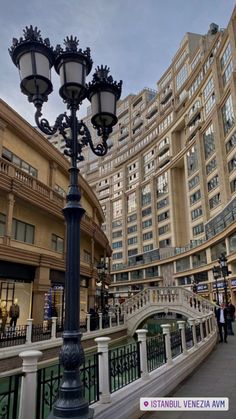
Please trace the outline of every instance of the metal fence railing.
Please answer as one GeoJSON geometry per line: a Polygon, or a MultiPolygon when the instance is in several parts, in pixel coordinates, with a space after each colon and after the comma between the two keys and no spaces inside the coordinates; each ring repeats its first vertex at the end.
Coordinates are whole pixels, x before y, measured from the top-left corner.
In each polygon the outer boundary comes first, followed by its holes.
{"type": "Polygon", "coordinates": [[[20,395],[20,391],[21,379],[22,374],[18,374],[7,377],[0,378],[0,419],[17,419],[18,415],[20,395]]]}
{"type": "Polygon", "coordinates": [[[109,351],[109,366],[110,388],[110,393],[114,392],[136,380],[141,377],[140,360],[139,343],[135,343],[113,349],[109,351]]]}
{"type": "MultiPolygon", "coordinates": [[[[63,371],[59,363],[52,366],[43,368],[38,370],[37,387],[37,398],[36,419],[46,419],[48,416],[57,397],[59,387],[62,377],[63,371]]],[[[92,404],[99,400],[99,379],[98,358],[99,354],[97,353],[85,359],[84,363],[80,369],[80,378],[83,383],[84,387],[84,396],[87,401],[92,404]]]]}
{"type": "Polygon", "coordinates": [[[7,347],[20,345],[25,344],[26,340],[27,326],[19,326],[15,327],[11,327],[5,328],[5,330],[0,332],[0,348],[4,348],[7,347]]]}
{"type": "Polygon", "coordinates": [[[171,348],[172,358],[173,358],[181,354],[183,350],[182,348],[181,331],[179,330],[175,330],[177,331],[172,331],[170,334],[171,348]]]}
{"type": "Polygon", "coordinates": [[[166,361],[165,341],[163,333],[161,335],[147,339],[147,356],[148,372],[152,371],[167,362],[166,361]]]}
{"type": "Polygon", "coordinates": [[[185,332],[186,334],[186,345],[187,349],[192,347],[193,345],[193,334],[192,329],[191,327],[187,327],[185,332]]]}
{"type": "Polygon", "coordinates": [[[47,340],[51,338],[51,331],[52,323],[50,322],[45,322],[47,323],[43,323],[36,325],[32,325],[32,338],[31,336],[32,342],[35,342],[47,340]]]}

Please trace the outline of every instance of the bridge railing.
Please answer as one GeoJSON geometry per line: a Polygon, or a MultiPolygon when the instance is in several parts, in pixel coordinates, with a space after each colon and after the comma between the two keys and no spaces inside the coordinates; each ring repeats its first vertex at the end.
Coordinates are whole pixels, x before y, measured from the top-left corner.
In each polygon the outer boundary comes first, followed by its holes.
{"type": "Polygon", "coordinates": [[[146,288],[144,290],[130,298],[119,307],[121,307],[121,311],[126,317],[128,319],[133,316],[138,312],[149,306],[155,305],[157,307],[166,306],[170,306],[173,308],[174,306],[181,305],[188,313],[197,317],[199,313],[204,314],[208,314],[214,311],[215,305],[194,293],[181,287],[152,287],[146,288]]]}

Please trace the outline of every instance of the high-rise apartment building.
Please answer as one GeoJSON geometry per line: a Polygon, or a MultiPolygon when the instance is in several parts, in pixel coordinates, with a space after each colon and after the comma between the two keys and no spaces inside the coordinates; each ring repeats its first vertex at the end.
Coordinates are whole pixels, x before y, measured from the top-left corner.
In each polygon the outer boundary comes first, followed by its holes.
{"type": "MultiPolygon", "coordinates": [[[[228,284],[232,300],[236,300],[236,125],[236,8],[226,29],[221,29],[215,24],[211,24],[207,35],[186,33],[169,67],[158,82],[156,92],[146,88],[136,95],[130,95],[119,102],[117,111],[118,122],[110,138],[110,152],[103,158],[98,158],[88,151],[80,167],[83,175],[97,194],[105,216],[103,227],[113,250],[111,267],[113,280],[110,289],[119,301],[146,286],[171,285],[190,286],[197,282],[197,292],[210,299],[216,299],[216,283],[213,278],[212,269],[221,254],[226,253],[232,274],[228,284]]],[[[218,287],[222,299],[224,292],[224,284],[219,278],[218,287]]],[[[89,125],[89,117],[85,122],[89,125]]]]}

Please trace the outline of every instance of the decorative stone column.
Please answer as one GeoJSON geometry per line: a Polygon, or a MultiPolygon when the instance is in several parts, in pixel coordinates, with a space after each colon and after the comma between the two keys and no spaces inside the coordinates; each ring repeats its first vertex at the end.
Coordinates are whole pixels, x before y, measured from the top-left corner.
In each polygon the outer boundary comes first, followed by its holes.
{"type": "Polygon", "coordinates": [[[205,324],[206,330],[206,338],[208,338],[209,334],[208,321],[207,317],[204,317],[205,324]]]}
{"type": "Polygon", "coordinates": [[[165,345],[166,351],[167,365],[169,366],[173,365],[173,362],[171,350],[171,346],[170,333],[171,325],[169,324],[163,324],[162,326],[161,324],[162,331],[163,329],[163,333],[165,340],[165,345]]]}
{"type": "Polygon", "coordinates": [[[32,327],[33,319],[27,319],[27,324],[26,339],[26,343],[31,343],[32,341],[32,327]]]}
{"type": "Polygon", "coordinates": [[[99,313],[99,330],[102,330],[103,326],[103,314],[101,313],[99,313]]]}
{"type": "Polygon", "coordinates": [[[111,397],[109,383],[109,372],[108,351],[108,345],[111,339],[112,338],[106,337],[100,337],[94,339],[97,344],[97,352],[100,353],[98,360],[99,366],[99,383],[100,399],[100,403],[110,403],[111,401],[111,397]]]}
{"type": "Polygon", "coordinates": [[[186,325],[186,322],[184,321],[177,321],[178,326],[180,331],[181,331],[181,339],[182,345],[183,355],[187,355],[186,337],[185,329],[186,325]]]}
{"type": "Polygon", "coordinates": [[[191,327],[192,327],[193,339],[194,347],[196,348],[198,346],[196,332],[196,323],[195,319],[188,319],[188,321],[191,327]]]}
{"type": "Polygon", "coordinates": [[[138,336],[138,342],[140,342],[139,351],[140,349],[140,358],[141,374],[141,378],[145,380],[147,380],[149,377],[147,359],[147,343],[146,341],[147,329],[137,329],[136,332],[138,336]]]}
{"type": "MultiPolygon", "coordinates": [[[[117,322],[117,326],[121,325],[120,324],[120,318],[119,307],[116,308],[117,322]]],[[[125,313],[124,311],[124,315],[125,317],[125,313]]]]}
{"type": "Polygon", "coordinates": [[[108,312],[109,322],[109,328],[113,327],[112,326],[112,317],[113,313],[110,311],[108,312]]]}
{"type": "Polygon", "coordinates": [[[36,419],[36,402],[37,380],[37,364],[39,359],[42,355],[42,352],[34,350],[20,352],[19,356],[23,359],[22,370],[23,374],[21,387],[20,402],[19,415],[19,419],[36,419]]]}
{"type": "Polygon", "coordinates": [[[56,329],[57,321],[57,317],[52,317],[52,324],[51,335],[51,339],[56,339],[56,329]]]}
{"type": "Polygon", "coordinates": [[[199,321],[200,327],[200,333],[201,341],[204,341],[203,325],[203,319],[199,317],[199,318],[196,319],[199,321]]]}
{"type": "Polygon", "coordinates": [[[86,316],[86,324],[87,332],[90,332],[91,330],[91,326],[90,328],[91,322],[91,314],[87,313],[86,316]]]}

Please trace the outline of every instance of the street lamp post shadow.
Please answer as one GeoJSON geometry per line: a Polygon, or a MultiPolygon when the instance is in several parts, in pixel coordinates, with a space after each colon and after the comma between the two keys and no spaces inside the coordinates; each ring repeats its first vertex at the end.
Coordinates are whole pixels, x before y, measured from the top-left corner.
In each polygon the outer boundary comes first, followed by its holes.
{"type": "Polygon", "coordinates": [[[80,203],[81,196],[78,185],[78,162],[84,159],[82,152],[83,148],[88,145],[97,156],[104,156],[108,149],[107,140],[114,126],[117,122],[116,111],[116,102],[120,98],[122,82],[117,83],[109,74],[109,68],[101,66],[97,68],[90,83],[86,86],[86,76],[90,73],[92,66],[89,47],[84,51],[78,47],[79,42],[76,37],[67,37],[64,41],[64,50],[59,44],[55,49],[51,46],[48,38],[43,40],[39,30],[30,26],[23,31],[24,36],[19,39],[13,38],[13,44],[9,50],[12,60],[19,70],[21,81],[20,85],[22,93],[28,96],[28,100],[33,103],[36,108],[35,119],[38,128],[47,135],[52,135],[58,132],[63,136],[67,150],[64,152],[70,158],[71,166],[69,170],[70,182],[66,205],[63,211],[67,228],[67,243],[65,289],[65,318],[63,338],[63,345],[60,352],[60,363],[64,370],[57,400],[49,417],[53,419],[60,418],[81,418],[88,419],[93,417],[93,409],[90,409],[84,398],[84,389],[80,377],[79,370],[84,361],[84,352],[81,344],[80,319],[80,221],[85,212],[80,203]],[[53,90],[50,76],[52,65],[60,76],[61,84],[59,94],[67,105],[69,116],[66,112],[58,116],[53,128],[45,118],[41,119],[43,103],[48,100],[48,96],[53,90]],[[77,119],[77,112],[81,103],[86,97],[90,100],[92,108],[92,116],[91,121],[100,140],[95,146],[92,141],[90,132],[85,123],[77,119]]]}

